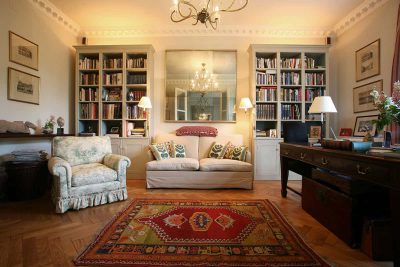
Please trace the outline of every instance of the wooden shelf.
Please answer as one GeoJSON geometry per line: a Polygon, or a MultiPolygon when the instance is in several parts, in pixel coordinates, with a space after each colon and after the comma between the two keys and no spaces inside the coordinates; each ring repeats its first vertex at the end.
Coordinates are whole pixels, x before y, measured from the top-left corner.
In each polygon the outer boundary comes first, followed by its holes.
{"type": "Polygon", "coordinates": [[[0,133],[0,139],[40,139],[53,138],[57,136],[74,136],[74,134],[65,134],[61,135],[53,134],[32,134],[14,133],[0,133]]]}

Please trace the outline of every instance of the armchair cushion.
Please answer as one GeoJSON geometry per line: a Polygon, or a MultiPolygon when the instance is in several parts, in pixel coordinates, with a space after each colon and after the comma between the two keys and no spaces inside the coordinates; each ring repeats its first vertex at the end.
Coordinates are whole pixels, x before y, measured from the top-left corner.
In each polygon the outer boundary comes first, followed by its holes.
{"type": "Polygon", "coordinates": [[[55,137],[53,140],[53,155],[61,158],[67,161],[72,166],[90,163],[99,163],[103,162],[104,156],[107,154],[111,153],[111,143],[109,138],[107,136],[103,137],[84,137],[86,138],[78,137],[55,137]]]}
{"type": "Polygon", "coordinates": [[[98,163],[92,163],[90,164],[77,165],[72,167],[72,187],[77,187],[87,185],[103,183],[115,181],[117,180],[118,176],[116,171],[102,164],[98,163]]]}

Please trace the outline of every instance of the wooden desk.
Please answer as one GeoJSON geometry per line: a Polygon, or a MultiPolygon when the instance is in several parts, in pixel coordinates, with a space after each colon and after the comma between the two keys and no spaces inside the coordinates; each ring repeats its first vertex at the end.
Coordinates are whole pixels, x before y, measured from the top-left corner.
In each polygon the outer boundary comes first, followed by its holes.
{"type": "Polygon", "coordinates": [[[370,156],[360,153],[316,147],[311,147],[306,145],[300,144],[280,143],[281,175],[281,193],[282,197],[287,197],[287,188],[288,174],[289,170],[296,172],[302,175],[306,175],[310,173],[312,168],[322,168],[356,178],[390,189],[391,195],[391,201],[392,231],[394,238],[394,267],[400,267],[400,159],[370,156]],[[300,168],[295,168],[292,166],[300,166],[300,168]]]}

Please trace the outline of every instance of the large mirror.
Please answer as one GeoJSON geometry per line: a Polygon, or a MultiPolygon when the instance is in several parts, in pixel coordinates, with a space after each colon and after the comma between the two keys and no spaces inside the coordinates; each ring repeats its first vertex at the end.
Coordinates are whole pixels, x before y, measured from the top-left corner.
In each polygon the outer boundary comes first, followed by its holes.
{"type": "Polygon", "coordinates": [[[206,50],[168,50],[166,53],[166,98],[165,121],[194,122],[207,122],[211,121],[226,122],[235,122],[236,118],[235,110],[236,94],[236,51],[206,50]]]}

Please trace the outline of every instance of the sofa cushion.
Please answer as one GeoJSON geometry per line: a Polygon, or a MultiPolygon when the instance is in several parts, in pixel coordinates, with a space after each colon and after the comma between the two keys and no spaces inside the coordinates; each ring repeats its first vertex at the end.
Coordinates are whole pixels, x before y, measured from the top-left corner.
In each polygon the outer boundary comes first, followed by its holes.
{"type": "Polygon", "coordinates": [[[103,183],[115,181],[117,180],[118,176],[116,171],[102,164],[98,163],[92,163],[90,164],[76,165],[71,168],[72,174],[71,183],[72,187],[77,187],[86,185],[103,183]]]}
{"type": "Polygon", "coordinates": [[[251,172],[253,167],[252,168],[252,164],[245,162],[235,160],[227,159],[226,159],[205,158],[200,160],[200,171],[220,171],[241,172],[251,172]]]}
{"type": "Polygon", "coordinates": [[[226,149],[227,149],[227,144],[223,144],[214,142],[211,147],[208,156],[210,158],[214,158],[221,159],[224,157],[226,149]]]}
{"type": "MultiPolygon", "coordinates": [[[[199,137],[197,136],[177,136],[173,134],[159,134],[161,135],[157,135],[154,139],[154,142],[160,143],[164,142],[173,141],[178,144],[181,144],[185,146],[185,153],[187,158],[199,159],[198,151],[199,153],[199,137]]],[[[211,142],[208,148],[207,153],[211,145],[211,142]]]]}
{"type": "Polygon", "coordinates": [[[231,150],[229,156],[228,154],[228,159],[230,159],[242,161],[246,161],[246,156],[248,148],[245,146],[234,146],[231,150]]]}
{"type": "Polygon", "coordinates": [[[186,156],[185,150],[185,146],[181,144],[178,144],[174,142],[172,142],[172,157],[175,158],[185,158],[186,156]]]}
{"type": "Polygon", "coordinates": [[[215,127],[207,126],[183,126],[176,130],[176,135],[179,136],[212,136],[214,137],[218,135],[218,131],[215,127]]]}
{"type": "Polygon", "coordinates": [[[226,144],[230,141],[232,144],[236,146],[243,145],[243,139],[242,135],[220,135],[216,137],[201,137],[199,138],[198,155],[199,159],[206,158],[208,157],[208,154],[213,143],[214,142],[222,144],[226,144]]]}
{"type": "Polygon", "coordinates": [[[199,163],[197,159],[189,158],[171,158],[166,160],[158,161],[151,161],[146,163],[146,169],[149,171],[167,171],[186,170],[184,171],[198,170],[199,168],[199,163]]]}
{"type": "Polygon", "coordinates": [[[169,151],[165,144],[163,143],[156,143],[149,146],[153,154],[157,161],[158,160],[162,160],[169,159],[170,157],[169,151]]]}

